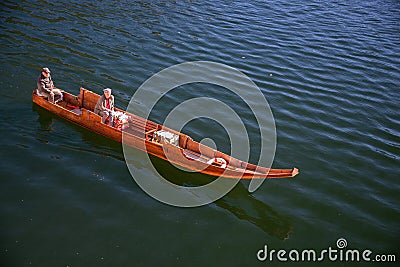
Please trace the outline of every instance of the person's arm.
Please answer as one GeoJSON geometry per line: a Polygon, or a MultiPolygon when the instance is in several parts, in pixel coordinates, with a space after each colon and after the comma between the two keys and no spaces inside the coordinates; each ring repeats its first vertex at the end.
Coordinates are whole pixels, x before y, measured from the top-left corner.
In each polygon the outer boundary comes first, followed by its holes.
{"type": "Polygon", "coordinates": [[[46,88],[46,85],[44,81],[42,80],[40,80],[39,84],[39,88],[46,92],[50,94],[51,92],[52,94],[52,92],[51,88],[46,88]]]}
{"type": "Polygon", "coordinates": [[[110,97],[110,107],[111,111],[114,111],[114,97],[112,94],[110,97]]]}
{"type": "Polygon", "coordinates": [[[55,88],[53,81],[51,77],[52,76],[49,76],[50,84],[50,88],[53,89],[55,88]]]}

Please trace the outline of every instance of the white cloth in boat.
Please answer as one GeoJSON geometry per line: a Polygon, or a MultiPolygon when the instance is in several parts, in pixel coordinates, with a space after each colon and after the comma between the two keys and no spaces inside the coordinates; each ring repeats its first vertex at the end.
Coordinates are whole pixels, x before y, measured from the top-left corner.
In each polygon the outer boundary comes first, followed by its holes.
{"type": "Polygon", "coordinates": [[[219,157],[217,158],[213,158],[207,161],[207,163],[211,165],[212,164],[214,163],[220,165],[221,168],[226,168],[227,163],[225,159],[219,157]]]}

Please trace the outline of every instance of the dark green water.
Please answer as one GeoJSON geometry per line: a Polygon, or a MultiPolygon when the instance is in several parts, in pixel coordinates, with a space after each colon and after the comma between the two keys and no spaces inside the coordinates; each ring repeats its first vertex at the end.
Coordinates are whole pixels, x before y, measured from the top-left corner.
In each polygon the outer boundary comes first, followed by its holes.
{"type": "MultiPolygon", "coordinates": [[[[314,249],[318,251],[336,246],[338,238],[345,238],[350,249],[370,249],[374,254],[394,254],[399,262],[400,228],[399,182],[400,144],[400,3],[396,1],[250,1],[217,1],[104,1],[100,2],[60,1],[2,1],[0,5],[1,94],[0,229],[0,262],[2,266],[250,266],[283,265],[279,260],[259,262],[255,254],[266,245],[271,249],[314,249]],[[144,81],[157,72],[175,64],[196,60],[213,61],[229,65],[245,73],[259,86],[269,103],[276,121],[278,143],[273,166],[277,168],[299,167],[301,173],[295,179],[267,181],[251,195],[247,190],[248,183],[241,183],[224,198],[210,205],[188,209],[172,207],[156,201],[141,190],[130,175],[124,160],[121,145],[71,124],[33,105],[30,96],[41,67],[48,66],[58,87],[77,93],[81,85],[99,93],[103,87],[112,87],[118,107],[126,108],[131,96],[144,81]]],[[[237,110],[247,127],[252,145],[252,160],[257,158],[258,130],[253,114],[237,98],[213,86],[192,85],[184,91],[167,95],[151,116],[160,123],[174,106],[191,97],[208,96],[220,99],[237,110]]],[[[211,137],[220,150],[227,151],[230,146],[218,126],[198,119],[184,128],[196,140],[211,137]]],[[[175,177],[177,183],[210,181],[211,177],[198,174],[186,174],[157,159],[152,159],[162,174],[175,177]]],[[[325,260],[322,265],[349,266],[362,263],[325,260]]],[[[388,266],[392,264],[373,262],[367,266],[388,266]]],[[[288,263],[301,266],[304,262],[288,263]]]]}

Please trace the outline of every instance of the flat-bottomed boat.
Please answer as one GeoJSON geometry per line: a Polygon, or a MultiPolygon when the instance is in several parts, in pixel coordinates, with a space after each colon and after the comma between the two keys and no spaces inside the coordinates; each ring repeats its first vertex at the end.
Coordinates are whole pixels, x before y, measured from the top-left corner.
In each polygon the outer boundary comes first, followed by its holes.
{"type": "Polygon", "coordinates": [[[41,107],[59,116],[91,131],[116,141],[140,150],[183,167],[189,170],[203,173],[209,175],[227,178],[248,179],[283,178],[291,178],[298,174],[298,168],[286,169],[277,169],[267,168],[248,163],[235,158],[195,141],[187,135],[133,114],[125,112],[117,107],[115,111],[127,119],[123,121],[116,121],[114,127],[102,122],[100,116],[94,113],[94,108],[100,96],[93,92],[84,88],[80,88],[80,92],[77,96],[61,89],[63,96],[62,100],[56,103],[52,103],[38,93],[38,90],[34,90],[32,94],[32,101],[41,107]]]}

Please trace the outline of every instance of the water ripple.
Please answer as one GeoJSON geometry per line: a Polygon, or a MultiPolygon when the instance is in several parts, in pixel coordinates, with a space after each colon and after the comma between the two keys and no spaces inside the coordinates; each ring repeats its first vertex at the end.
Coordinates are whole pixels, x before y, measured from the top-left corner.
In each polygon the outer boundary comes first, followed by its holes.
{"type": "MultiPolygon", "coordinates": [[[[68,226],[77,224],[72,219],[83,215],[91,229],[108,241],[104,233],[121,229],[120,244],[140,253],[154,248],[154,239],[146,237],[162,224],[171,233],[181,233],[182,228],[193,228],[184,222],[213,217],[212,225],[203,222],[197,225],[219,233],[221,244],[246,244],[240,254],[234,245],[228,249],[215,247],[215,254],[206,254],[221,264],[233,262],[242,265],[254,264],[241,255],[254,255],[255,245],[265,243],[264,233],[274,236],[275,214],[279,224],[287,214],[290,222],[283,221],[284,230],[292,229],[288,243],[274,243],[275,247],[303,247],[310,236],[317,234],[314,245],[325,247],[337,236],[347,235],[352,244],[389,252],[396,247],[399,215],[398,182],[400,151],[399,86],[400,53],[399,16],[399,1],[378,1],[373,5],[367,1],[334,2],[330,1],[276,1],[269,3],[262,1],[135,1],[131,2],[105,1],[26,1],[2,1],[0,11],[1,105],[4,109],[0,126],[6,160],[2,160],[4,215],[12,223],[2,222],[6,229],[4,243],[22,236],[27,241],[31,235],[14,229],[27,229],[19,218],[28,213],[46,218],[50,213],[43,213],[38,207],[46,207],[57,215],[58,204],[66,213],[64,229],[44,220],[33,228],[52,227],[51,235],[67,236],[76,230],[68,226]],[[233,195],[219,202],[218,209],[206,207],[190,212],[173,209],[172,216],[165,218],[172,210],[146,196],[131,180],[121,159],[121,152],[117,145],[32,107],[30,94],[42,65],[50,67],[57,86],[76,92],[83,86],[99,93],[104,86],[113,88],[119,106],[124,106],[138,87],[156,72],[175,64],[195,60],[208,60],[227,64],[242,71],[256,83],[269,102],[276,121],[278,143],[274,167],[299,167],[301,174],[292,180],[270,181],[253,194],[261,201],[250,198],[244,189],[236,193],[243,206],[235,210],[233,195]],[[142,237],[141,246],[134,246],[125,233],[129,226],[142,230],[129,233],[142,237]],[[27,210],[10,200],[30,196],[33,204],[27,210]],[[263,207],[273,211],[252,216],[263,207]],[[279,207],[280,216],[269,207],[279,207]],[[225,210],[236,217],[225,217],[225,210]]],[[[215,98],[234,108],[243,120],[253,145],[252,157],[256,158],[259,151],[259,127],[249,106],[236,96],[217,86],[194,84],[167,94],[154,111],[154,118],[162,120],[172,108],[188,99],[202,96],[215,98]]],[[[198,235],[192,231],[189,239],[184,237],[177,243],[164,239],[156,242],[166,254],[187,249],[187,244],[202,243],[212,247],[215,237],[208,234],[198,235]]],[[[223,130],[201,119],[184,129],[200,139],[214,135],[222,149],[229,149],[223,130]]],[[[41,255],[38,250],[26,245],[19,255],[41,255]]],[[[249,93],[249,105],[261,105],[256,96],[249,93]]],[[[218,79],[237,79],[211,69],[218,79]]],[[[232,118],[231,114],[222,114],[218,107],[209,107],[222,117],[232,118]]],[[[164,265],[176,265],[180,263],[165,256],[164,265]]],[[[160,168],[167,173],[175,172],[164,165],[160,168]]],[[[135,107],[140,113],[143,103],[136,103],[135,107]]],[[[102,250],[95,244],[93,255],[102,250]]],[[[51,244],[59,244],[52,237],[48,237],[51,244]]],[[[53,265],[59,265],[59,252],[53,265]]],[[[199,260],[199,265],[206,265],[206,260],[199,260]]],[[[146,172],[139,161],[136,166],[146,172]]]]}

